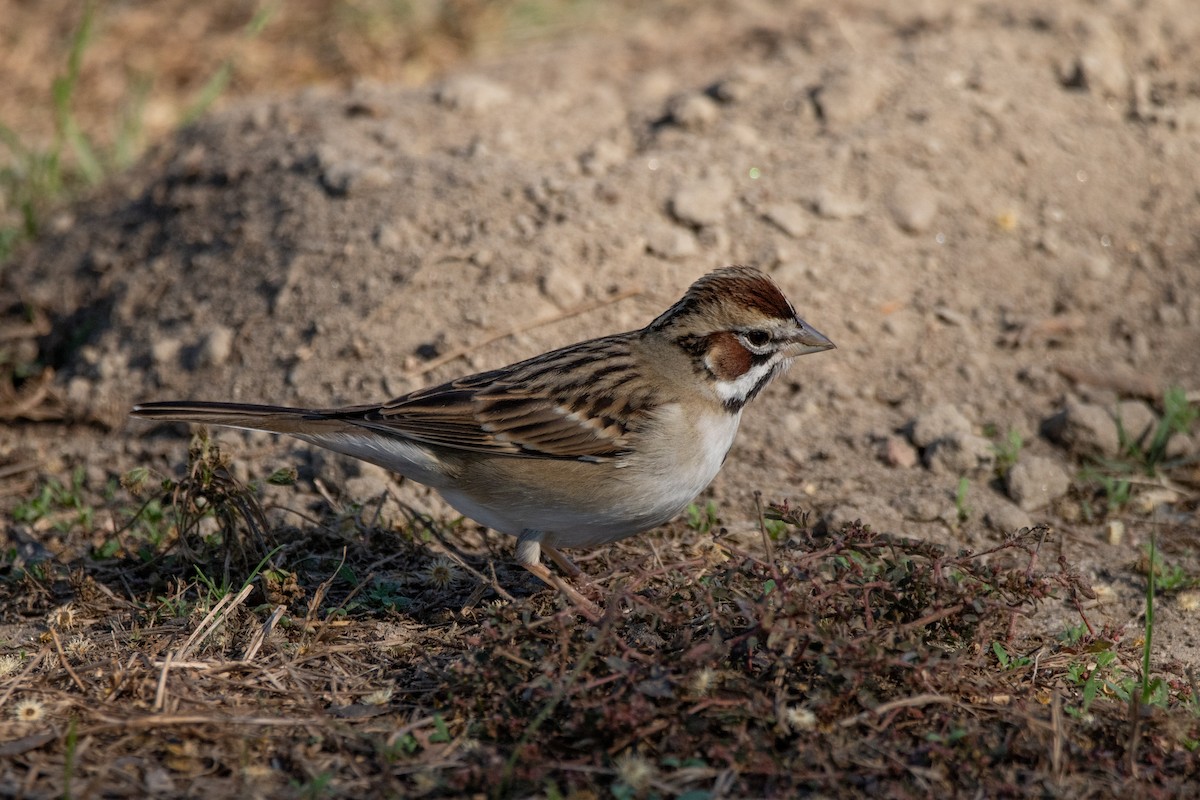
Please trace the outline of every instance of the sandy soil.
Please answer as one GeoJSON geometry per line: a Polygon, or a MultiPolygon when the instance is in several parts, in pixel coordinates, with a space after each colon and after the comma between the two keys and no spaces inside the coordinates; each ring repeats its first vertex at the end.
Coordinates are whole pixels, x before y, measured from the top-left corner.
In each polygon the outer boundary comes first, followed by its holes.
{"type": "MultiPolygon", "coordinates": [[[[379,84],[247,98],[160,144],[136,167],[56,219],[53,231],[3,272],[0,293],[44,312],[53,329],[39,340],[64,422],[6,426],[0,433],[0,454],[38,463],[38,474],[65,473],[80,463],[94,486],[140,463],[172,474],[186,456],[183,432],[127,421],[131,401],[190,397],[324,406],[374,400],[651,320],[697,276],[724,263],[753,263],[771,272],[806,319],[837,342],[838,350],[805,359],[750,407],[726,467],[709,491],[730,529],[754,527],[754,492],[800,504],[834,527],[858,517],[875,528],[979,549],[1032,522],[1050,523],[1060,552],[1101,591],[1095,619],[1133,637],[1141,628],[1143,548],[1153,529],[1168,560],[1198,575],[1197,434],[1175,436],[1168,452],[1178,467],[1137,481],[1130,502],[1110,508],[1099,480],[1119,460],[1116,416],[1133,435],[1157,424],[1167,388],[1200,391],[1200,11],[1190,0],[977,4],[927,2],[757,3],[539,48],[411,90],[379,84]],[[1014,458],[996,458],[1013,430],[1023,442],[1014,458]]],[[[315,492],[313,480],[355,500],[382,492],[439,516],[447,509],[424,489],[287,441],[233,433],[220,435],[250,475],[301,464],[300,491],[315,492]]],[[[1200,661],[1200,635],[1191,594],[1166,598],[1155,635],[1162,663],[1200,661]]]]}

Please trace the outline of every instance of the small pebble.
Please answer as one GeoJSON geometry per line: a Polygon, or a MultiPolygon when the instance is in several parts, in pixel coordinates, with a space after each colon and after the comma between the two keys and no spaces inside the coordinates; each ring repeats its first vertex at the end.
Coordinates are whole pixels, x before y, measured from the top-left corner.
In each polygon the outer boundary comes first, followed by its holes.
{"type": "Polygon", "coordinates": [[[936,191],[922,178],[914,176],[899,180],[890,193],[888,205],[894,221],[903,230],[909,233],[921,233],[929,230],[938,212],[938,199],[936,191]]]}
{"type": "Polygon", "coordinates": [[[151,346],[151,358],[156,367],[169,367],[177,364],[182,344],[179,340],[171,337],[162,337],[155,340],[151,346]]]}
{"type": "Polygon", "coordinates": [[[1117,407],[1117,418],[1127,441],[1138,444],[1143,447],[1148,446],[1154,431],[1158,425],[1158,417],[1148,404],[1140,400],[1127,400],[1119,403],[1117,407]]]}
{"type": "Polygon", "coordinates": [[[958,434],[972,434],[972,427],[969,421],[956,406],[949,404],[941,404],[922,413],[913,422],[912,443],[921,448],[927,447],[937,441],[958,434]]]}
{"type": "Polygon", "coordinates": [[[730,180],[719,174],[688,182],[674,193],[670,201],[671,212],[680,222],[699,227],[719,224],[725,218],[727,206],[733,194],[733,186],[730,180]]]}
{"type": "Polygon", "coordinates": [[[813,209],[821,217],[838,220],[856,218],[865,214],[866,208],[864,203],[856,199],[825,189],[820,189],[815,195],[812,202],[813,209]]]}
{"type": "Polygon", "coordinates": [[[628,160],[628,153],[625,148],[615,142],[606,139],[596,142],[580,159],[580,166],[584,173],[591,176],[598,176],[606,173],[614,167],[628,160]]]}
{"type": "Polygon", "coordinates": [[[748,99],[768,81],[767,74],[762,70],[756,67],[748,65],[743,65],[738,67],[729,75],[718,81],[714,88],[714,93],[719,100],[728,103],[734,103],[748,99]]]}
{"type": "Polygon", "coordinates": [[[225,326],[216,325],[208,334],[201,344],[197,353],[197,365],[202,366],[219,366],[225,363],[232,353],[235,334],[233,330],[225,326]]]}
{"type": "Polygon", "coordinates": [[[989,440],[971,433],[955,432],[947,436],[938,439],[925,448],[924,461],[927,467],[934,473],[957,475],[978,475],[992,472],[995,464],[995,452],[989,440]]]}
{"type": "Polygon", "coordinates": [[[1102,406],[1083,402],[1076,398],[1069,398],[1063,409],[1042,423],[1042,432],[1050,439],[1078,455],[1096,455],[1113,456],[1120,452],[1120,442],[1116,426],[1110,413],[1102,406]]]}
{"type": "Polygon", "coordinates": [[[853,124],[867,118],[875,112],[888,83],[881,71],[861,64],[855,64],[828,71],[815,95],[815,101],[822,119],[828,124],[839,127],[853,124]]]}
{"type": "Polygon", "coordinates": [[[1055,460],[1040,456],[1022,456],[1009,472],[1007,478],[1007,489],[1010,497],[1023,511],[1032,511],[1044,508],[1067,493],[1070,487],[1070,479],[1064,468],[1055,460]]]}
{"type": "Polygon", "coordinates": [[[540,288],[544,295],[561,308],[567,308],[577,305],[583,300],[585,293],[585,286],[575,271],[564,267],[552,269],[540,282],[540,288]]]}
{"type": "Polygon", "coordinates": [[[689,230],[663,222],[653,222],[647,226],[645,233],[647,250],[654,255],[670,260],[682,259],[696,254],[699,249],[695,235],[689,230]]]}
{"type": "Polygon", "coordinates": [[[702,130],[710,126],[718,119],[720,112],[719,106],[713,99],[704,94],[695,92],[675,96],[668,104],[668,115],[673,122],[683,129],[693,131],[702,130]]]}
{"type": "Polygon", "coordinates": [[[1002,499],[998,499],[984,512],[984,522],[994,531],[1004,534],[1010,534],[1033,525],[1032,521],[1028,514],[1017,506],[1002,499]]]}
{"type": "Polygon", "coordinates": [[[437,89],[436,98],[438,103],[450,109],[472,113],[482,113],[508,104],[512,98],[512,93],[505,86],[489,79],[473,75],[462,75],[447,80],[437,89]]]}
{"type": "Polygon", "coordinates": [[[901,436],[891,435],[885,440],[882,450],[882,459],[888,466],[907,469],[916,465],[918,458],[917,450],[901,436]]]}
{"type": "Polygon", "coordinates": [[[800,238],[808,235],[811,229],[810,217],[803,207],[794,203],[775,203],[766,208],[763,217],[792,238],[800,238]]]}

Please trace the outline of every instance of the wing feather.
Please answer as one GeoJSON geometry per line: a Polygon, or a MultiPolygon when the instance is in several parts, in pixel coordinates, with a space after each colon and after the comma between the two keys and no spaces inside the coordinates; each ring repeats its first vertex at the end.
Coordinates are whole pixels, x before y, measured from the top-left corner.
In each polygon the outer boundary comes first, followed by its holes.
{"type": "Polygon", "coordinates": [[[496,455],[599,461],[617,460],[628,452],[628,434],[651,413],[659,400],[652,390],[632,393],[633,401],[620,400],[619,386],[637,378],[630,346],[636,334],[624,334],[583,343],[539,356],[503,369],[467,377],[411,393],[382,405],[320,412],[363,427],[434,446],[496,455]],[[564,381],[564,373],[579,372],[581,381],[564,381]]]}

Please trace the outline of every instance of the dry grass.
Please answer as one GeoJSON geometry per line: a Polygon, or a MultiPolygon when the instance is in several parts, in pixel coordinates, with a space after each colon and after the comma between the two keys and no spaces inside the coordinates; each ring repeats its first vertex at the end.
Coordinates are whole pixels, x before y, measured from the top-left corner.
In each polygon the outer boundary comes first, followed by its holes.
{"type": "Polygon", "coordinates": [[[9,560],[0,595],[8,645],[0,654],[1,782],[8,792],[44,797],[85,795],[324,796],[788,796],[807,791],[829,796],[950,794],[1112,796],[1177,795],[1200,774],[1192,747],[1200,735],[1193,688],[1178,674],[1165,702],[1147,707],[1117,701],[1105,683],[1088,703],[1076,669],[1102,651],[1129,665],[1138,662],[1135,642],[1111,643],[1112,632],[1081,633],[1068,643],[1032,634],[1043,609],[1073,609],[1081,620],[1088,590],[1060,558],[1048,529],[1024,530],[985,554],[957,553],[854,526],[820,536],[796,510],[775,508],[759,545],[738,547],[720,533],[676,528],[656,544],[657,566],[645,566],[646,538],[605,553],[588,565],[608,611],[601,625],[589,626],[506,565],[503,543],[460,530],[472,552],[462,554],[438,542],[443,529],[415,515],[387,525],[372,507],[330,511],[296,528],[258,506],[258,493],[232,479],[215,448],[197,446],[187,476],[162,486],[168,533],[154,549],[130,526],[110,559],[96,557],[96,538],[65,535],[57,557],[34,563],[9,560]],[[995,643],[1013,655],[1007,667],[997,663],[995,643]],[[496,580],[519,597],[499,599],[496,580]]]}

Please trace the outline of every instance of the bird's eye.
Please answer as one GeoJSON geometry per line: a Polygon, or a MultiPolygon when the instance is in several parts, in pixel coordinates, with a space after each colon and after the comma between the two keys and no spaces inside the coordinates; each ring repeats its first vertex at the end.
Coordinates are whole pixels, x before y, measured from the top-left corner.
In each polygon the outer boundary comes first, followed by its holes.
{"type": "Polygon", "coordinates": [[[747,343],[753,347],[758,348],[765,347],[771,340],[771,336],[768,331],[760,329],[753,329],[745,332],[744,336],[747,343]]]}

